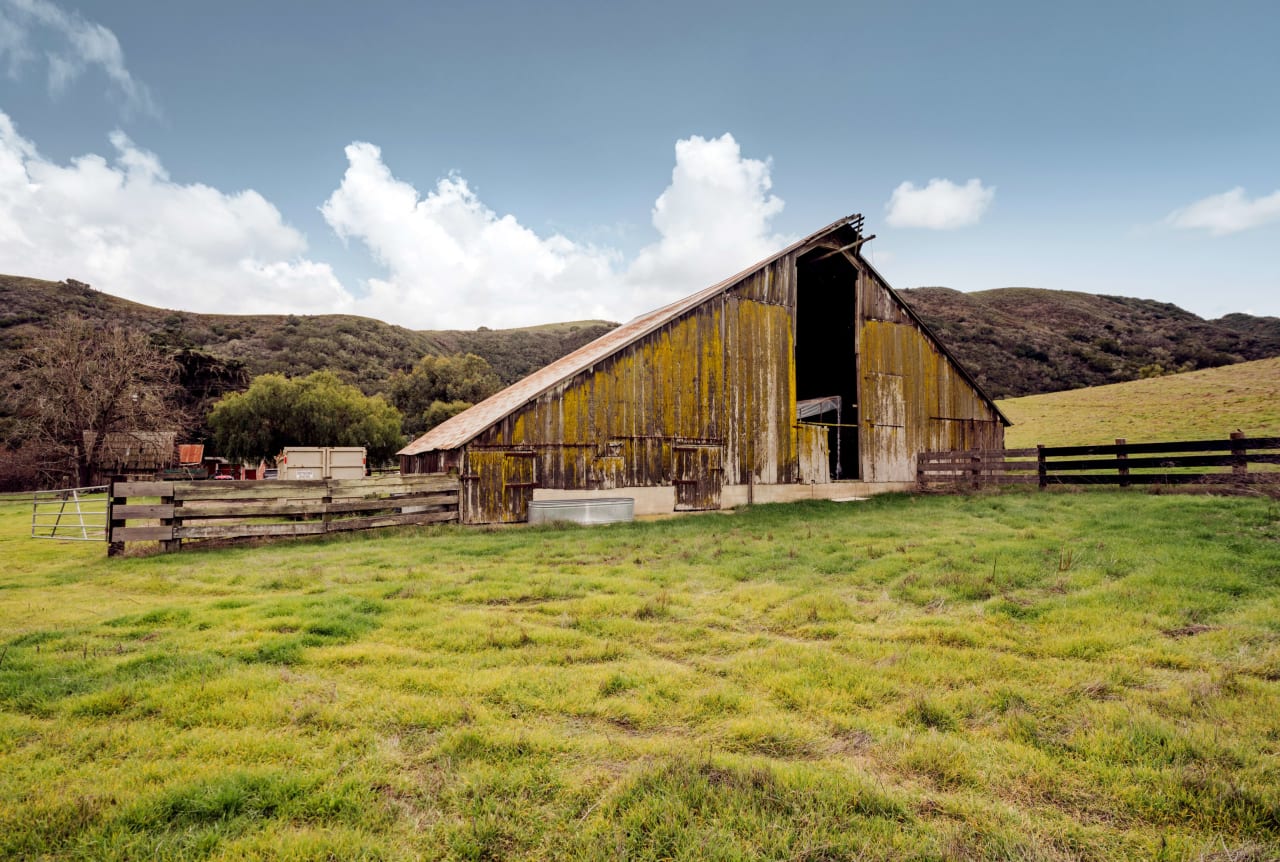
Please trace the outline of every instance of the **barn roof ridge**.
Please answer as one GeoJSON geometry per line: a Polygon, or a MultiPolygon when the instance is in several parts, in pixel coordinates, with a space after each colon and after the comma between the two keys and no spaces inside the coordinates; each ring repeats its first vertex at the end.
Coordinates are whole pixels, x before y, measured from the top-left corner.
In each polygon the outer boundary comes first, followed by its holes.
{"type": "MultiPolygon", "coordinates": [[[[853,214],[840,219],[717,283],[629,320],[622,325],[514,383],[479,403],[433,428],[400,450],[399,455],[410,456],[432,451],[452,450],[464,446],[485,430],[554,387],[647,336],[691,309],[728,290],[752,274],[848,225],[860,229],[862,218],[861,214],[853,214]]],[[[921,326],[931,339],[985,401],[991,404],[1006,424],[1011,424],[934,333],[929,330],[905,301],[890,288],[891,294],[921,326]]],[[[876,273],[882,284],[888,287],[888,283],[876,273]]]]}

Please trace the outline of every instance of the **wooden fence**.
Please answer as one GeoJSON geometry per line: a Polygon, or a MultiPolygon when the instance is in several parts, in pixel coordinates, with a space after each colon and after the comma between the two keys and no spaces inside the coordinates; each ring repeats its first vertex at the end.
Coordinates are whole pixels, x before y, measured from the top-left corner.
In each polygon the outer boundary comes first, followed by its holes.
{"type": "Polygon", "coordinates": [[[107,510],[109,554],[119,553],[126,542],[159,541],[165,550],[178,550],[183,540],[232,539],[255,537],[314,535],[400,525],[438,523],[458,520],[458,478],[440,473],[345,480],[296,481],[292,480],[244,481],[130,481],[112,483],[107,510]]]}
{"type": "Polygon", "coordinates": [[[991,485],[1034,484],[1042,488],[1057,484],[1126,486],[1192,484],[1224,486],[1270,485],[1280,488],[1280,436],[1249,438],[1237,431],[1229,439],[1128,444],[1123,438],[1110,445],[1049,447],[1009,450],[978,450],[920,453],[917,458],[917,484],[924,489],[933,486],[961,486],[975,488],[991,485]]]}

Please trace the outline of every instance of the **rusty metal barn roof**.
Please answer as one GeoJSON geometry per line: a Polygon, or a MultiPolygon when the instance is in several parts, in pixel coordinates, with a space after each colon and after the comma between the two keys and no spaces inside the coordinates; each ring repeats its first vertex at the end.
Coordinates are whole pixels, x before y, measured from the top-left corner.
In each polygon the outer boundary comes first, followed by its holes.
{"type": "MultiPolygon", "coordinates": [[[[641,315],[511,385],[485,400],[435,427],[400,450],[397,454],[410,456],[432,451],[453,450],[465,445],[485,430],[553,387],[587,369],[649,334],[777,260],[852,223],[861,221],[862,216],[855,214],[840,219],[718,283],[653,311],[641,315]]],[[[976,389],[976,384],[934,335],[934,340],[976,389]]],[[[994,403],[978,388],[979,393],[989,402],[994,403]]],[[[918,319],[907,305],[911,317],[918,319]]]]}

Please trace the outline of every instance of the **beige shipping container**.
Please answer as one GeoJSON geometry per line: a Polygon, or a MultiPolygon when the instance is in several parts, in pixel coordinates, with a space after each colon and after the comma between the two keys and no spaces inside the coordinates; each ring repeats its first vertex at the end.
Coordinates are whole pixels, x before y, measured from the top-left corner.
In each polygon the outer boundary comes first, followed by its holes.
{"type": "Polygon", "coordinates": [[[366,450],[362,447],[286,447],[279,461],[279,479],[292,480],[357,479],[365,476],[366,450]]]}
{"type": "Polygon", "coordinates": [[[327,456],[327,469],[325,478],[340,479],[359,479],[364,477],[366,472],[366,450],[362,447],[331,447],[326,450],[327,456]]]}

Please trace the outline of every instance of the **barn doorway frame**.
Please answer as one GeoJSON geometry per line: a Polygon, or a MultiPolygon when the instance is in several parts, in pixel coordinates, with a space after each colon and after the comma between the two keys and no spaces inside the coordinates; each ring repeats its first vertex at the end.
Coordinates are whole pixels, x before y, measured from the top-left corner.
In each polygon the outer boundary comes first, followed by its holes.
{"type": "Polygon", "coordinates": [[[847,253],[819,247],[800,256],[796,261],[797,278],[794,350],[796,403],[807,402],[809,411],[820,409],[820,413],[802,417],[797,407],[797,421],[800,425],[826,427],[827,433],[830,481],[859,481],[863,475],[861,451],[860,346],[862,273],[847,253]]]}

